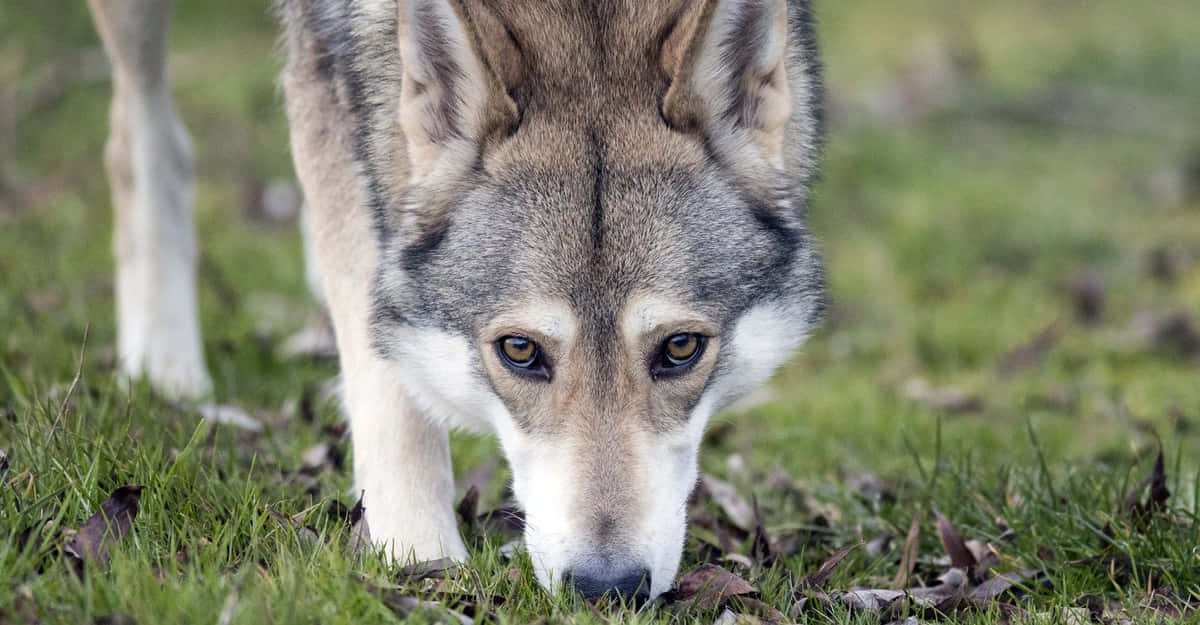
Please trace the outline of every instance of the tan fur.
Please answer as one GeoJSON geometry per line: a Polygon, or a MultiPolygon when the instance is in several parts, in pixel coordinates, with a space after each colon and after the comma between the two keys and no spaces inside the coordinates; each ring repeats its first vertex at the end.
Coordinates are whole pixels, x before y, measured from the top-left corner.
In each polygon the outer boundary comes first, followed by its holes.
{"type": "Polygon", "coordinates": [[[353,417],[351,433],[354,449],[356,488],[365,493],[366,520],[374,536],[382,536],[396,558],[425,560],[446,556],[463,559],[466,555],[451,506],[454,490],[446,428],[426,418],[399,385],[394,363],[383,360],[372,347],[368,324],[371,308],[371,285],[378,262],[377,246],[359,180],[351,153],[350,127],[333,91],[323,82],[311,81],[316,60],[310,41],[301,41],[294,49],[283,77],[294,161],[307,199],[320,273],[336,334],[347,410],[353,417]]]}
{"type": "MultiPolygon", "coordinates": [[[[335,329],[354,446],[354,471],[373,536],[397,557],[466,557],[455,523],[447,428],[453,426],[496,433],[513,469],[513,490],[527,512],[526,541],[539,580],[549,588],[571,577],[586,595],[617,589],[630,593],[643,575],[653,596],[668,588],[680,563],[686,497],[696,479],[698,450],[707,419],[729,401],[767,379],[820,315],[823,277],[800,211],[814,166],[819,120],[811,34],[790,35],[806,25],[806,0],[669,0],[635,3],[618,0],[280,0],[288,35],[289,61],[283,77],[296,168],[306,197],[315,271],[335,329]],[[532,371],[501,362],[495,348],[510,334],[535,340],[551,366],[532,371]],[[708,342],[692,366],[666,362],[662,351],[669,336],[694,333],[708,342]]],[[[169,1],[90,0],[117,72],[110,163],[118,212],[119,301],[164,320],[184,302],[178,334],[198,345],[190,217],[190,159],[162,77],[163,34],[169,1]],[[155,297],[154,287],[172,288],[181,298],[155,297]],[[139,252],[161,236],[168,246],[139,252]]],[[[168,366],[130,347],[155,381],[171,380],[168,366]]],[[[177,336],[152,324],[137,340],[177,336]]],[[[201,360],[183,368],[206,379],[201,360]]]]}

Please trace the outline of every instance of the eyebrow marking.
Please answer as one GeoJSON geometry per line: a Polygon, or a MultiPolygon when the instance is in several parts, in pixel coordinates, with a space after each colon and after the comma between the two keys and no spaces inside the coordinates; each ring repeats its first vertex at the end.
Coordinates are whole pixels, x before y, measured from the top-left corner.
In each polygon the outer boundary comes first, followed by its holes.
{"type": "Polygon", "coordinates": [[[645,335],[669,324],[709,325],[706,320],[681,304],[655,295],[642,295],[631,297],[621,311],[620,327],[626,341],[634,345],[638,344],[645,335]]]}
{"type": "Polygon", "coordinates": [[[571,343],[575,336],[577,328],[576,317],[568,304],[558,300],[539,300],[522,307],[519,311],[513,311],[501,316],[491,325],[495,328],[506,327],[521,328],[544,335],[554,341],[564,345],[571,343]]]}

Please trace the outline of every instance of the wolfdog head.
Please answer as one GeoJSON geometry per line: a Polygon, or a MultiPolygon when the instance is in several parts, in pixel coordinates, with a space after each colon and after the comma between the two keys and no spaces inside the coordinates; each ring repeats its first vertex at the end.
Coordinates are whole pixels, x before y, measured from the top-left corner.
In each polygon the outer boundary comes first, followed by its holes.
{"type": "Polygon", "coordinates": [[[514,493],[526,512],[526,543],[541,582],[550,588],[567,581],[589,596],[611,590],[661,593],[674,581],[684,540],[686,502],[696,480],[698,447],[709,416],[770,377],[821,315],[822,270],[802,219],[819,136],[819,81],[807,4],[804,0],[673,0],[660,2],[483,0],[408,0],[387,19],[359,22],[355,70],[372,95],[355,106],[365,122],[357,140],[372,190],[384,255],[376,283],[375,335],[381,352],[405,365],[407,386],[431,415],[496,434],[512,467],[514,493]]]}

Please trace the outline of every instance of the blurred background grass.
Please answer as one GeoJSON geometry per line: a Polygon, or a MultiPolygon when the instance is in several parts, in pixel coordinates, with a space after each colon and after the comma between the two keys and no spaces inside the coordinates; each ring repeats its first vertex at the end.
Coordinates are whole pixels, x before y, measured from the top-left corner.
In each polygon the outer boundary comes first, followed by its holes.
{"type": "MultiPolygon", "coordinates": [[[[1187,0],[1148,3],[1023,0],[952,1],[818,0],[817,7],[829,92],[830,136],[810,218],[827,257],[834,306],[829,320],[756,404],[733,411],[715,434],[703,462],[714,469],[734,452],[761,470],[777,464],[819,482],[859,471],[914,474],[947,448],[990,467],[1034,463],[1027,419],[1056,472],[1097,462],[1125,466],[1144,456],[1156,432],[1192,472],[1200,445],[1200,365],[1194,320],[1200,309],[1200,4],[1187,0]],[[1048,327],[1052,338],[1043,354],[1032,348],[1010,374],[1001,362],[1048,327]],[[1080,306],[1101,301],[1095,321],[1080,321],[1080,306]]],[[[44,390],[71,380],[85,327],[90,324],[88,371],[94,380],[108,375],[114,342],[110,200],[101,162],[109,94],[103,57],[83,2],[0,3],[0,363],[21,385],[44,390]]],[[[178,3],[169,69],[181,113],[195,138],[198,176],[197,219],[203,253],[200,288],[206,351],[221,399],[269,410],[335,372],[329,363],[282,363],[274,357],[276,345],[314,310],[304,288],[300,245],[293,217],[263,215],[263,188],[286,188],[292,176],[276,75],[280,66],[275,27],[265,2],[213,0],[178,3]]],[[[478,463],[492,443],[459,436],[459,469],[478,463]]]]}

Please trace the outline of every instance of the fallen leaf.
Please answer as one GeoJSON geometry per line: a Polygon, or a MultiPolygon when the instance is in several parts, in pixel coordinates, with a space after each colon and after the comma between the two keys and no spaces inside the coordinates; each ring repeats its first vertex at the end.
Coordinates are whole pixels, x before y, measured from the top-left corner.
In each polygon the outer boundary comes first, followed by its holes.
{"type": "Polygon", "coordinates": [[[107,562],[110,548],[128,534],[138,513],[140,495],[145,486],[137,485],[119,487],[102,503],[101,509],[92,515],[64,547],[64,552],[79,563],[90,562],[101,564],[107,562]]]}
{"type": "Polygon", "coordinates": [[[976,558],[965,544],[957,530],[939,511],[935,510],[936,523],[939,536],[945,550],[950,557],[952,566],[965,570],[969,570],[977,564],[976,558]]]}
{"type": "Polygon", "coordinates": [[[705,564],[677,578],[675,587],[667,593],[667,601],[697,606],[703,609],[715,609],[726,599],[730,597],[756,593],[755,588],[742,578],[716,565],[705,564]]]}
{"type": "Polygon", "coordinates": [[[747,532],[752,532],[755,527],[755,516],[751,504],[737,492],[736,488],[730,484],[711,475],[706,474],[701,476],[701,483],[708,494],[718,505],[726,516],[739,528],[747,532]]]}
{"type": "Polygon", "coordinates": [[[905,596],[903,591],[883,589],[855,589],[840,594],[839,598],[848,608],[857,613],[865,613],[877,614],[885,610],[895,601],[905,596]]]}
{"type": "Polygon", "coordinates": [[[346,516],[346,520],[350,526],[349,545],[351,553],[358,554],[371,544],[370,531],[366,521],[364,501],[365,493],[360,493],[359,499],[346,516]]]}
{"type": "Polygon", "coordinates": [[[1165,509],[1170,493],[1166,483],[1163,448],[1160,442],[1157,456],[1151,473],[1136,486],[1127,493],[1123,507],[1126,513],[1136,521],[1147,521],[1151,513],[1165,509]],[[1142,494],[1149,487],[1149,492],[1145,502],[1140,501],[1142,494]]]}
{"type": "Polygon", "coordinates": [[[982,602],[992,601],[1009,590],[1014,586],[1037,578],[1042,572],[1038,569],[1027,569],[1020,571],[1000,574],[976,586],[968,595],[971,599],[982,602]]]}
{"type": "Polygon", "coordinates": [[[915,511],[903,546],[900,567],[892,583],[893,587],[900,589],[906,588],[919,555],[920,520],[918,515],[915,511]]]}
{"type": "Polygon", "coordinates": [[[458,575],[459,570],[459,564],[451,558],[442,558],[434,560],[419,562],[403,567],[394,573],[393,578],[396,583],[402,585],[428,579],[444,579],[458,575]]]}
{"type": "Polygon", "coordinates": [[[834,553],[824,562],[818,570],[802,579],[797,586],[796,592],[803,592],[815,589],[822,589],[836,569],[847,556],[861,545],[860,543],[845,548],[834,553]]]}

